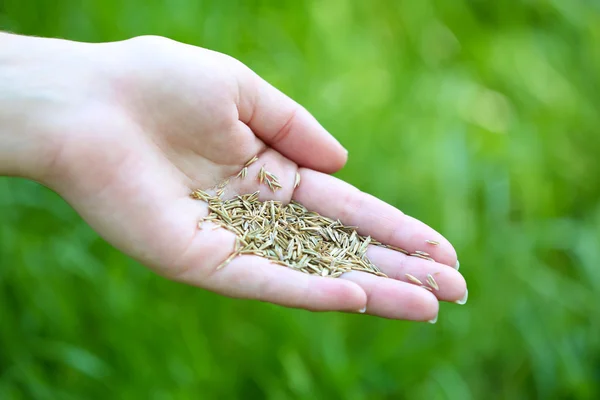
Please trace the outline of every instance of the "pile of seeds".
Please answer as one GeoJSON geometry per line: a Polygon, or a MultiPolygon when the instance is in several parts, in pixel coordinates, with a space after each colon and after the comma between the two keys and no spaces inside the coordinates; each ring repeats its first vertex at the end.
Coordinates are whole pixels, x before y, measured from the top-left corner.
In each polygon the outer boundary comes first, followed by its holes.
{"type": "MultiPolygon", "coordinates": [[[[287,204],[272,200],[262,202],[258,200],[259,192],[237,196],[225,201],[221,197],[229,179],[215,187],[215,196],[201,190],[195,190],[191,196],[196,199],[207,202],[210,213],[198,223],[201,230],[204,221],[210,221],[218,227],[226,228],[237,235],[234,251],[218,268],[222,268],[237,256],[246,254],[261,256],[275,263],[309,274],[333,277],[337,277],[351,270],[361,271],[385,277],[384,273],[367,258],[366,252],[369,245],[376,245],[399,251],[405,254],[433,261],[427,252],[418,251],[412,254],[400,248],[380,243],[369,236],[365,237],[358,234],[355,227],[343,225],[339,220],[333,220],[307,209],[302,205],[293,201],[287,204]]],[[[256,178],[260,184],[266,184],[273,193],[282,187],[275,175],[267,171],[263,164],[256,178]]],[[[428,274],[426,285],[412,275],[406,274],[409,280],[428,290],[439,289],[433,277],[428,274]]],[[[235,177],[245,179],[248,174],[248,167],[259,159],[255,155],[235,177]]],[[[294,189],[300,185],[300,175],[296,174],[294,189]]],[[[434,241],[426,241],[430,244],[439,245],[434,241]]]]}
{"type": "Polygon", "coordinates": [[[358,235],[354,227],[345,226],[341,223],[307,210],[304,206],[294,201],[286,205],[278,201],[271,200],[263,202],[258,201],[259,192],[243,195],[224,201],[219,196],[212,196],[202,190],[195,190],[192,197],[208,202],[210,213],[203,221],[210,221],[220,227],[226,228],[236,234],[236,243],[234,251],[225,262],[221,264],[220,269],[238,255],[249,254],[260,256],[282,265],[310,274],[336,277],[351,270],[359,270],[382,276],[386,276],[365,256],[369,243],[380,244],[370,238],[358,235]]]}

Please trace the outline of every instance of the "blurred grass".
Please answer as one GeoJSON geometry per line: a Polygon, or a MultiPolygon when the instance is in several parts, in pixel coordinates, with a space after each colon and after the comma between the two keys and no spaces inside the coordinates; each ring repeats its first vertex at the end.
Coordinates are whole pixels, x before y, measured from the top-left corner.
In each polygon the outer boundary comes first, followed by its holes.
{"type": "Polygon", "coordinates": [[[600,169],[597,159],[600,149],[600,5],[590,1],[523,1],[517,2],[451,1],[191,1],[6,1],[0,2],[0,30],[89,41],[117,40],[140,34],[156,34],[221,51],[238,58],[312,111],[350,151],[350,162],[339,176],[437,228],[455,244],[471,291],[468,306],[442,305],[439,322],[434,326],[350,315],[316,314],[224,298],[160,279],[106,245],[58,196],[30,182],[0,178],[0,399],[142,398],[147,399],[228,398],[300,399],[467,399],[600,399],[600,169]]]}

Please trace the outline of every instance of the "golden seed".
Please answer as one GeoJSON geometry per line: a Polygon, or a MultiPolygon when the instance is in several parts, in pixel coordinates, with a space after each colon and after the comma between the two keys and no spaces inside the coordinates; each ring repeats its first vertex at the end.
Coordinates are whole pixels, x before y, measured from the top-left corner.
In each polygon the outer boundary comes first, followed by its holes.
{"type": "Polygon", "coordinates": [[[389,245],[384,245],[384,247],[397,251],[398,251],[404,254],[408,255],[411,254],[407,251],[401,248],[395,246],[389,245]]]}
{"type": "MultiPolygon", "coordinates": [[[[217,197],[200,190],[193,191],[191,197],[208,203],[210,213],[199,222],[210,221],[215,224],[213,229],[226,228],[236,235],[234,251],[218,268],[222,268],[238,255],[249,254],[263,257],[276,264],[292,268],[305,273],[331,277],[337,277],[351,270],[359,270],[379,276],[387,276],[368,259],[366,252],[370,244],[381,245],[378,241],[358,235],[355,227],[345,226],[341,223],[308,210],[300,204],[293,201],[285,205],[278,201],[270,200],[262,202],[258,200],[259,192],[237,196],[226,201],[219,197],[226,187],[221,184],[217,192],[217,197]]],[[[262,166],[257,177],[261,183],[266,183],[273,192],[281,187],[277,177],[262,166]]],[[[242,170],[239,174],[240,177],[248,173],[242,170]]]]}
{"type": "Polygon", "coordinates": [[[430,274],[428,274],[427,277],[427,281],[428,283],[433,289],[438,290],[439,290],[439,287],[433,276],[430,274]]]}
{"type": "Polygon", "coordinates": [[[248,167],[252,164],[258,160],[258,156],[256,154],[252,159],[247,162],[246,163],[244,167],[248,167]]]}
{"type": "Polygon", "coordinates": [[[235,257],[239,255],[239,253],[238,252],[234,252],[224,261],[217,267],[217,271],[218,270],[224,267],[232,261],[235,257]]]}
{"type": "Polygon", "coordinates": [[[430,261],[436,261],[432,258],[418,253],[413,253],[409,255],[415,257],[416,257],[430,261]]]}
{"type": "Polygon", "coordinates": [[[428,240],[430,239],[424,241],[427,243],[435,246],[436,246],[440,244],[439,242],[434,240],[428,240]]]}
{"type": "Polygon", "coordinates": [[[301,176],[299,172],[296,172],[295,176],[295,180],[293,188],[295,189],[299,187],[301,179],[301,176]]]}
{"type": "Polygon", "coordinates": [[[239,178],[244,179],[246,177],[248,169],[249,168],[245,167],[240,170],[236,177],[239,178]]]}
{"type": "Polygon", "coordinates": [[[424,285],[423,284],[419,279],[414,276],[410,274],[406,273],[405,275],[410,282],[420,285],[424,285]]]}

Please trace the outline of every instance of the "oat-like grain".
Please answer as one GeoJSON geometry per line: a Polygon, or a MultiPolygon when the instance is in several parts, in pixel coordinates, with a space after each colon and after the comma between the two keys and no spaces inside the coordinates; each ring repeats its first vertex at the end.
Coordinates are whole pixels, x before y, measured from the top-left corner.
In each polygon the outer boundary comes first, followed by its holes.
{"type": "Polygon", "coordinates": [[[438,241],[432,240],[426,239],[428,240],[425,240],[426,243],[436,246],[440,244],[438,241]]]}
{"type": "Polygon", "coordinates": [[[432,258],[418,253],[411,253],[410,256],[416,257],[430,261],[436,261],[432,258]]]}
{"type": "Polygon", "coordinates": [[[249,168],[245,167],[240,170],[241,171],[237,174],[236,178],[239,178],[244,179],[247,175],[248,169],[249,168]]]}
{"type": "Polygon", "coordinates": [[[296,172],[295,176],[295,180],[293,188],[295,189],[299,187],[301,179],[300,173],[298,172],[296,172]]]}
{"type": "Polygon", "coordinates": [[[428,274],[427,277],[427,282],[431,287],[437,291],[438,289],[439,291],[439,287],[433,276],[430,274],[428,274]]]}
{"type": "Polygon", "coordinates": [[[406,255],[410,255],[411,254],[407,251],[403,249],[396,246],[390,245],[383,245],[383,247],[388,248],[393,250],[398,251],[406,255]]]}
{"type": "Polygon", "coordinates": [[[239,255],[239,252],[235,252],[230,255],[229,255],[227,259],[220,264],[217,268],[217,270],[218,270],[224,267],[236,257],[239,255]]]}
{"type": "Polygon", "coordinates": [[[259,159],[258,156],[259,155],[255,155],[254,157],[247,162],[245,163],[244,167],[248,167],[259,159]]]}
{"type": "Polygon", "coordinates": [[[268,177],[269,178],[273,181],[277,182],[279,181],[277,176],[265,170],[265,173],[268,177]]]}
{"type": "Polygon", "coordinates": [[[229,182],[229,179],[227,179],[223,181],[218,184],[216,188],[218,189],[222,189],[226,187],[229,182]]]}
{"type": "Polygon", "coordinates": [[[417,278],[414,276],[410,274],[406,273],[405,275],[407,279],[413,283],[420,285],[423,285],[423,282],[422,282],[417,278]]]}

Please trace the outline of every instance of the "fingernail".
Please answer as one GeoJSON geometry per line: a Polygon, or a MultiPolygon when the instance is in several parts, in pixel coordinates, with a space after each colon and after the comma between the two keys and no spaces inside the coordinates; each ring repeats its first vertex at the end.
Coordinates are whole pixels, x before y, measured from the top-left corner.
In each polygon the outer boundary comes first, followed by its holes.
{"type": "Polygon", "coordinates": [[[465,293],[462,299],[455,301],[456,304],[463,305],[467,303],[468,297],[468,289],[466,289],[465,293]]]}
{"type": "Polygon", "coordinates": [[[460,265],[460,261],[459,263],[458,259],[454,267],[456,270],[459,270],[460,265]]]}
{"type": "Polygon", "coordinates": [[[437,314],[434,318],[428,321],[427,322],[431,324],[435,324],[436,323],[438,319],[438,315],[437,314]]]}
{"type": "Polygon", "coordinates": [[[358,310],[359,313],[365,313],[366,311],[366,306],[358,310]]]}

